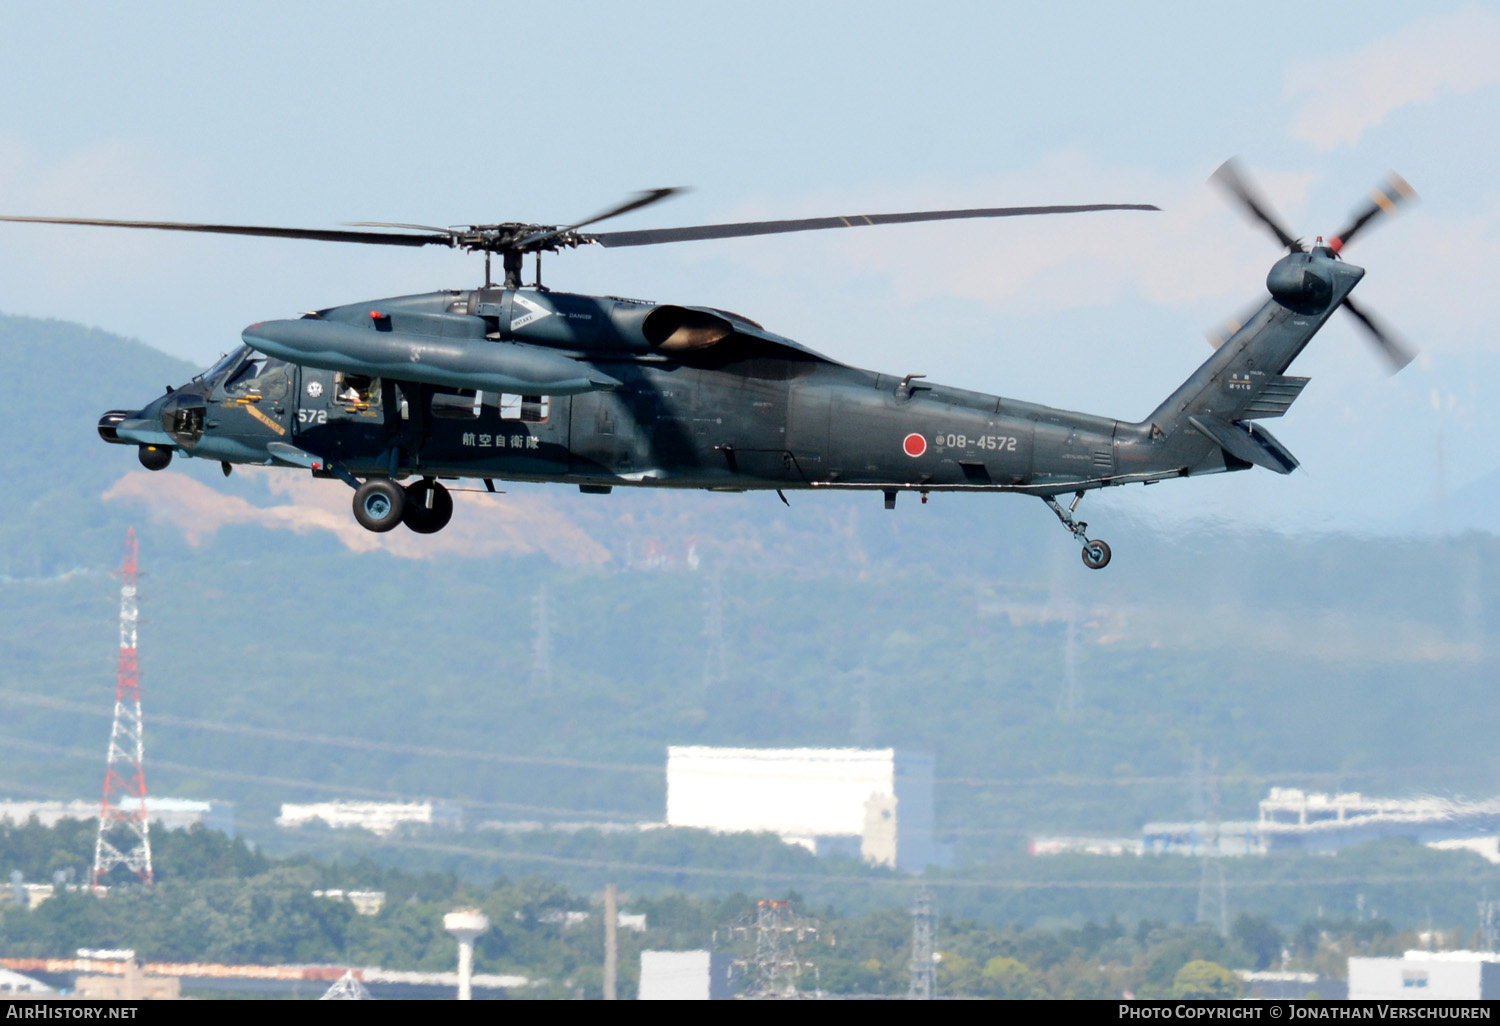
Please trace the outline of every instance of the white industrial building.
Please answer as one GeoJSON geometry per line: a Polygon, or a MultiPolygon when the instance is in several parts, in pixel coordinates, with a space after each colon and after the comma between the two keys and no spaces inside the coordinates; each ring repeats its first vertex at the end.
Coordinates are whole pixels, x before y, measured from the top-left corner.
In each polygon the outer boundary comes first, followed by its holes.
{"type": "Polygon", "coordinates": [[[332,802],[299,804],[284,803],[275,824],[284,828],[302,827],[319,821],[334,829],[365,829],[383,838],[404,827],[456,829],[461,825],[461,812],[457,806],[436,801],[414,802],[336,801],[332,802]]]}
{"type": "Polygon", "coordinates": [[[703,950],[681,951],[656,951],[646,950],[641,952],[641,963],[638,1000],[724,1000],[733,998],[736,981],[734,964],[727,954],[703,950]]]}
{"type": "MultiPolygon", "coordinates": [[[[169,829],[182,829],[201,823],[206,827],[232,834],[234,830],[234,807],[232,803],[157,796],[147,796],[146,801],[147,815],[153,826],[169,829]]],[[[95,799],[67,801],[22,801],[0,800],[0,821],[22,826],[34,817],[42,826],[50,828],[62,820],[85,820],[99,818],[102,801],[95,799]]]]}
{"type": "Polygon", "coordinates": [[[0,995],[8,999],[14,999],[18,997],[39,997],[53,998],[59,996],[59,991],[41,981],[7,969],[0,968],[0,995]]]}
{"type": "Polygon", "coordinates": [[[938,860],[933,838],[933,758],[929,754],[883,749],[764,749],[673,746],[667,750],[667,825],[725,832],[769,832],[814,851],[852,850],[857,842],[859,854],[866,862],[919,872],[938,860]]]}
{"type": "Polygon", "coordinates": [[[1351,957],[1348,962],[1348,1000],[1426,1000],[1463,1001],[1500,999],[1500,952],[1459,951],[1437,952],[1416,950],[1407,952],[1400,958],[1373,958],[1351,957]]]}

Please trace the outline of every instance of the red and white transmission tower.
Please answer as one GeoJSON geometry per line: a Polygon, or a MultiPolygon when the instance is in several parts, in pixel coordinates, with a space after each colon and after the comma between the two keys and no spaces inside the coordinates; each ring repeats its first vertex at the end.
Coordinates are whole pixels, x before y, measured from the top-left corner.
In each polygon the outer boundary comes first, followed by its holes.
{"type": "Polygon", "coordinates": [[[94,889],[100,890],[112,868],[122,865],[137,874],[144,883],[153,883],[153,877],[146,798],[147,791],[143,767],[143,724],[140,700],[137,643],[138,608],[137,603],[138,572],[136,536],[132,526],[127,533],[124,564],[121,570],[120,646],[113,725],[110,738],[92,877],[94,889]],[[123,852],[110,838],[128,835],[131,840],[123,852]]]}

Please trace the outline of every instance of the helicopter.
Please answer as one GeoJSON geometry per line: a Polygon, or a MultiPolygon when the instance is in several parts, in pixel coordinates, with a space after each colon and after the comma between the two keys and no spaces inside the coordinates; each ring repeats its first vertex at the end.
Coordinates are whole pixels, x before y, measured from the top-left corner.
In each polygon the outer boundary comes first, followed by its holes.
{"type": "Polygon", "coordinates": [[[1412,356],[1349,296],[1365,271],[1342,260],[1342,249],[1371,222],[1414,194],[1394,175],[1341,232],[1310,247],[1288,233],[1231,160],[1212,177],[1287,250],[1265,279],[1269,296],[1147,417],[1134,421],[1074,412],[850,366],[725,309],[553,291],[540,283],[540,256],[590,245],[611,248],[944,220],[1159,210],[1151,204],[1100,204],[966,209],[600,232],[584,229],[660,201],[680,190],[653,189],[584,221],[564,226],[512,223],[448,227],[361,221],[332,230],[199,223],[9,216],[0,221],[165,230],[414,247],[443,246],[484,254],[484,286],[347,304],[250,325],[239,347],[193,379],[136,409],[110,410],[97,423],[105,442],[135,446],[146,469],[164,470],[175,455],[219,461],[226,476],[236,464],[297,468],[350,486],[355,520],[373,533],[404,526],[422,535],[441,531],[454,513],[450,481],[566,482],[594,495],[622,486],[751,491],[848,490],[881,492],[887,509],[905,492],[1011,492],[1039,497],[1080,545],[1085,566],[1098,570],[1111,562],[1111,548],[1074,515],[1087,491],[1259,467],[1287,475],[1299,462],[1261,423],[1284,414],[1309,381],[1284,372],[1337,308],[1350,310],[1398,370],[1412,356]],[[523,285],[523,259],[537,263],[534,283],[523,285]],[[491,259],[501,258],[503,281],[493,282],[491,259]]]}

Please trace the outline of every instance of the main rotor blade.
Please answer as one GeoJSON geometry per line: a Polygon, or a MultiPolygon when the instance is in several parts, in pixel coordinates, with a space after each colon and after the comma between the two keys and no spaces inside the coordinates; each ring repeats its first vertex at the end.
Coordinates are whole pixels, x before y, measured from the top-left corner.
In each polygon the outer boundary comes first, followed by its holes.
{"type": "Polygon", "coordinates": [[[237,225],[75,218],[59,218],[24,216],[0,216],[0,222],[37,223],[132,228],[342,242],[401,246],[454,245],[453,235],[446,232],[440,235],[414,235],[374,232],[237,225]]]}
{"type": "Polygon", "coordinates": [[[344,222],[345,225],[355,227],[367,227],[392,228],[413,231],[423,231],[435,233],[446,233],[451,234],[451,229],[436,226],[389,222],[344,222]]]}
{"type": "Polygon", "coordinates": [[[1331,239],[1328,247],[1338,254],[1358,232],[1379,215],[1393,213],[1401,203],[1416,199],[1417,195],[1410,185],[1399,175],[1392,172],[1385,183],[1377,188],[1371,195],[1369,204],[1357,214],[1346,228],[1331,239]]]}
{"type": "Polygon", "coordinates": [[[677,228],[599,233],[588,236],[589,240],[608,248],[741,237],[826,229],[978,218],[990,218],[1119,210],[1159,211],[1159,207],[1147,204],[1092,204],[994,208],[860,215],[708,225],[677,228]]]}
{"type": "Polygon", "coordinates": [[[617,206],[571,226],[568,230],[574,230],[640,209],[687,190],[682,187],[667,187],[642,191],[631,199],[617,206]]]}
{"type": "Polygon", "coordinates": [[[1377,321],[1350,299],[1345,298],[1342,305],[1361,322],[1368,332],[1372,340],[1391,364],[1391,373],[1398,372],[1411,362],[1415,354],[1400,342],[1393,333],[1379,325],[1377,321]]]}
{"type": "Polygon", "coordinates": [[[1263,223],[1290,252],[1305,252],[1303,245],[1283,228],[1280,222],[1270,211],[1269,204],[1262,199],[1240,172],[1237,158],[1229,158],[1209,177],[1239,201],[1253,217],[1263,223]]]}
{"type": "Polygon", "coordinates": [[[576,224],[551,229],[547,231],[524,237],[516,243],[516,248],[524,248],[576,229],[601,222],[648,206],[668,197],[687,190],[680,187],[668,187],[643,191],[623,203],[576,224]]]}

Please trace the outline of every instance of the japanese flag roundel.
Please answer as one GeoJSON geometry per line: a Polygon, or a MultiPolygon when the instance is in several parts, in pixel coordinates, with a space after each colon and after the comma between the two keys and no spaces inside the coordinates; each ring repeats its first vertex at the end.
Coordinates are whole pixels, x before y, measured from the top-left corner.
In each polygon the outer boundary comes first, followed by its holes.
{"type": "Polygon", "coordinates": [[[922,434],[913,432],[907,435],[903,442],[903,449],[907,455],[914,458],[922,456],[926,452],[927,444],[925,438],[922,434]]]}

